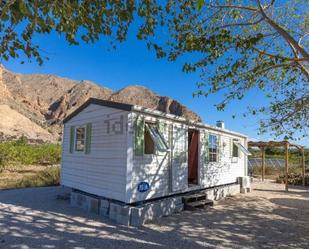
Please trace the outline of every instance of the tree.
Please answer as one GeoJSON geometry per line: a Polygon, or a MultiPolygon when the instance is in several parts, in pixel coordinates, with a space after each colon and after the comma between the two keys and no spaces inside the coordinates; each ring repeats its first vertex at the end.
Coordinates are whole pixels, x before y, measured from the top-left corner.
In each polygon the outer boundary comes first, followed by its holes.
{"type": "Polygon", "coordinates": [[[128,30],[134,19],[140,19],[140,24],[137,33],[137,37],[141,39],[146,36],[153,35],[155,27],[158,23],[163,9],[153,1],[141,1],[137,2],[130,0],[90,0],[73,0],[67,1],[41,0],[31,0],[27,1],[19,0],[0,0],[0,58],[7,60],[10,58],[17,58],[22,54],[26,55],[29,59],[34,58],[41,65],[46,58],[42,57],[42,50],[34,43],[34,37],[39,34],[48,34],[54,32],[65,36],[65,38],[70,45],[77,45],[82,41],[88,43],[92,43],[98,40],[103,36],[110,37],[114,47],[117,42],[122,42],[126,40],[128,30]]]}
{"type": "Polygon", "coordinates": [[[269,100],[268,106],[258,106],[257,102],[248,108],[248,112],[255,115],[262,114],[265,119],[261,119],[260,126],[260,132],[270,131],[276,136],[283,135],[287,138],[295,137],[295,131],[305,137],[309,124],[309,55],[307,50],[309,43],[309,2],[296,0],[277,3],[275,0],[264,0],[262,4],[261,0],[244,1],[240,0],[220,1],[215,0],[205,1],[197,0],[198,11],[193,8],[195,1],[170,1],[167,11],[170,18],[168,22],[169,34],[169,40],[161,46],[154,44],[158,51],[158,56],[166,55],[172,61],[187,53],[195,53],[198,60],[184,65],[183,70],[187,72],[200,71],[202,81],[198,83],[198,91],[194,94],[206,96],[212,93],[220,91],[225,92],[225,97],[216,107],[222,111],[230,101],[236,99],[241,99],[250,91],[263,91],[269,100]]]}
{"type": "Polygon", "coordinates": [[[196,95],[205,96],[220,91],[225,93],[225,97],[216,107],[222,111],[231,100],[243,98],[250,91],[263,91],[270,101],[267,106],[250,106],[247,113],[262,114],[268,117],[260,121],[261,132],[271,131],[275,136],[285,134],[288,139],[295,135],[295,131],[305,136],[309,125],[309,57],[307,49],[309,44],[309,3],[305,0],[297,0],[282,2],[271,0],[228,0],[224,1],[212,0],[173,0],[158,2],[153,0],[137,1],[85,1],[12,1],[1,1],[1,15],[0,32],[4,34],[0,39],[0,57],[6,59],[18,56],[18,50],[30,57],[35,57],[39,63],[43,62],[39,48],[31,42],[35,33],[49,33],[53,31],[64,34],[70,44],[77,44],[82,40],[86,42],[93,42],[104,36],[110,36],[112,41],[125,41],[130,25],[134,22],[139,24],[136,38],[147,41],[148,47],[155,49],[159,58],[166,57],[173,61],[186,54],[195,54],[198,60],[186,63],[182,70],[186,72],[200,72],[201,80],[197,85],[196,95]],[[167,40],[162,39],[161,32],[168,32],[167,40]],[[17,25],[23,28],[16,29],[17,25]]]}

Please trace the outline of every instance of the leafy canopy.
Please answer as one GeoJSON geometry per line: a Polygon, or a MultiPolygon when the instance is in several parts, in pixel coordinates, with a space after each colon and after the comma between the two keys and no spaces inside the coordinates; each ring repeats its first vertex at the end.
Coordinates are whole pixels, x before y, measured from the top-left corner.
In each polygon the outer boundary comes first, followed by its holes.
{"type": "Polygon", "coordinates": [[[268,106],[259,106],[254,103],[247,109],[249,114],[263,114],[260,124],[261,132],[271,131],[276,136],[285,134],[287,139],[293,137],[295,132],[305,137],[309,124],[309,57],[308,53],[309,37],[309,2],[305,0],[277,1],[273,0],[228,0],[224,1],[212,0],[182,0],[156,1],[152,0],[138,1],[129,0],[103,1],[99,0],[89,1],[84,0],[60,1],[16,1],[1,1],[0,21],[0,57],[6,60],[18,57],[21,52],[31,58],[35,58],[39,64],[43,63],[40,48],[33,43],[33,37],[37,34],[56,32],[64,35],[69,44],[76,45],[80,42],[94,42],[107,35],[113,43],[125,41],[132,22],[138,25],[137,38],[146,41],[149,48],[153,48],[159,58],[166,57],[173,61],[186,54],[195,54],[197,59],[186,63],[183,68],[183,72],[199,72],[202,79],[198,83],[195,95],[203,96],[222,91],[225,97],[216,107],[222,111],[231,100],[244,98],[249,91],[262,91],[269,100],[268,106]]]}

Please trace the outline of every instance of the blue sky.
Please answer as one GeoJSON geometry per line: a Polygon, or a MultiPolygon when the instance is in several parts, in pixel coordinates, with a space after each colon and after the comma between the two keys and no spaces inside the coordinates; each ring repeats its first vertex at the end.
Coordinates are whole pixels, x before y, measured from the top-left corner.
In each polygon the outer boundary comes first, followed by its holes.
{"type": "MultiPolygon", "coordinates": [[[[205,123],[214,125],[217,120],[224,120],[227,129],[233,130],[246,134],[251,138],[260,140],[267,139],[275,139],[267,134],[262,136],[258,136],[258,118],[252,116],[244,118],[241,114],[245,112],[248,105],[265,103],[265,98],[261,93],[252,91],[241,101],[235,101],[228,106],[224,112],[218,112],[214,106],[217,103],[223,98],[222,93],[216,94],[207,98],[201,97],[192,98],[192,93],[197,89],[195,84],[199,79],[199,74],[185,74],[180,70],[186,59],[182,59],[176,62],[169,62],[164,59],[157,59],[154,53],[146,49],[146,44],[130,37],[127,42],[118,45],[116,50],[111,49],[106,41],[102,40],[94,44],[81,44],[78,46],[69,46],[62,37],[57,34],[37,37],[36,41],[43,51],[43,55],[47,56],[50,58],[41,67],[35,62],[27,62],[24,64],[20,64],[19,60],[2,61],[1,63],[7,68],[12,71],[20,73],[42,73],[55,74],[60,76],[78,80],[84,79],[93,81],[98,84],[112,89],[117,90],[128,85],[142,85],[151,89],[161,95],[169,96],[181,102],[199,114],[205,123]],[[235,119],[231,118],[234,114],[238,115],[235,119]]],[[[309,138],[296,142],[309,146],[309,138]]],[[[190,59],[195,59],[192,55],[190,59]]]]}

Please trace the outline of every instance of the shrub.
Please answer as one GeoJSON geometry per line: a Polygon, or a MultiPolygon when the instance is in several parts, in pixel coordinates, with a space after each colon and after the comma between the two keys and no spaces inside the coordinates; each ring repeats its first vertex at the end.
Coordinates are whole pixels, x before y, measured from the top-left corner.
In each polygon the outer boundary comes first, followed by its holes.
{"type": "Polygon", "coordinates": [[[0,173],[4,170],[8,162],[8,157],[5,152],[1,150],[1,147],[0,149],[0,173]]]}
{"type": "Polygon", "coordinates": [[[35,187],[50,186],[52,186],[59,185],[60,181],[60,167],[58,166],[51,166],[53,167],[49,167],[43,171],[40,172],[34,175],[28,176],[24,176],[21,180],[17,182],[15,188],[35,187]]]}
{"type": "Polygon", "coordinates": [[[48,144],[34,145],[28,144],[25,139],[18,139],[20,140],[0,143],[0,170],[4,168],[5,166],[10,165],[23,165],[46,164],[51,165],[55,164],[59,164],[61,159],[61,146],[58,144],[48,144]]]}
{"type": "MultiPolygon", "coordinates": [[[[297,173],[289,173],[288,176],[288,184],[295,185],[302,185],[302,183],[303,179],[301,174],[297,173]]],[[[278,183],[285,183],[285,175],[283,174],[276,179],[277,184],[278,183]]],[[[306,175],[305,178],[305,186],[309,186],[309,175],[306,175]]]]}

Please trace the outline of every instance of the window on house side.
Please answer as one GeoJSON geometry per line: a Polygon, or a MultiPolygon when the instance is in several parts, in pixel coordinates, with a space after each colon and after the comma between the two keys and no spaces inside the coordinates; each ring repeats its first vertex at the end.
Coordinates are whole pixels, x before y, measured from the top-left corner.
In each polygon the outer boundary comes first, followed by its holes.
{"type": "Polygon", "coordinates": [[[239,141],[237,140],[233,140],[232,156],[235,157],[239,157],[239,150],[237,145],[235,144],[239,141]]]}
{"type": "Polygon", "coordinates": [[[155,147],[152,137],[151,137],[149,129],[146,128],[148,127],[145,127],[144,132],[144,154],[155,154],[155,147]]]}
{"type": "Polygon", "coordinates": [[[78,151],[83,151],[85,150],[86,134],[86,128],[84,127],[77,127],[75,131],[75,150],[78,151]]]}
{"type": "Polygon", "coordinates": [[[217,162],[218,152],[218,137],[215,135],[209,135],[209,162],[217,162]]]}
{"type": "Polygon", "coordinates": [[[169,149],[167,144],[162,134],[161,134],[155,124],[146,123],[145,126],[145,131],[144,135],[145,143],[145,148],[144,153],[147,154],[155,154],[155,149],[161,152],[165,152],[169,149]]]}
{"type": "Polygon", "coordinates": [[[238,148],[238,149],[244,153],[244,154],[248,156],[249,155],[251,155],[250,151],[247,150],[249,149],[247,149],[239,142],[235,142],[235,144],[238,148]]]}

